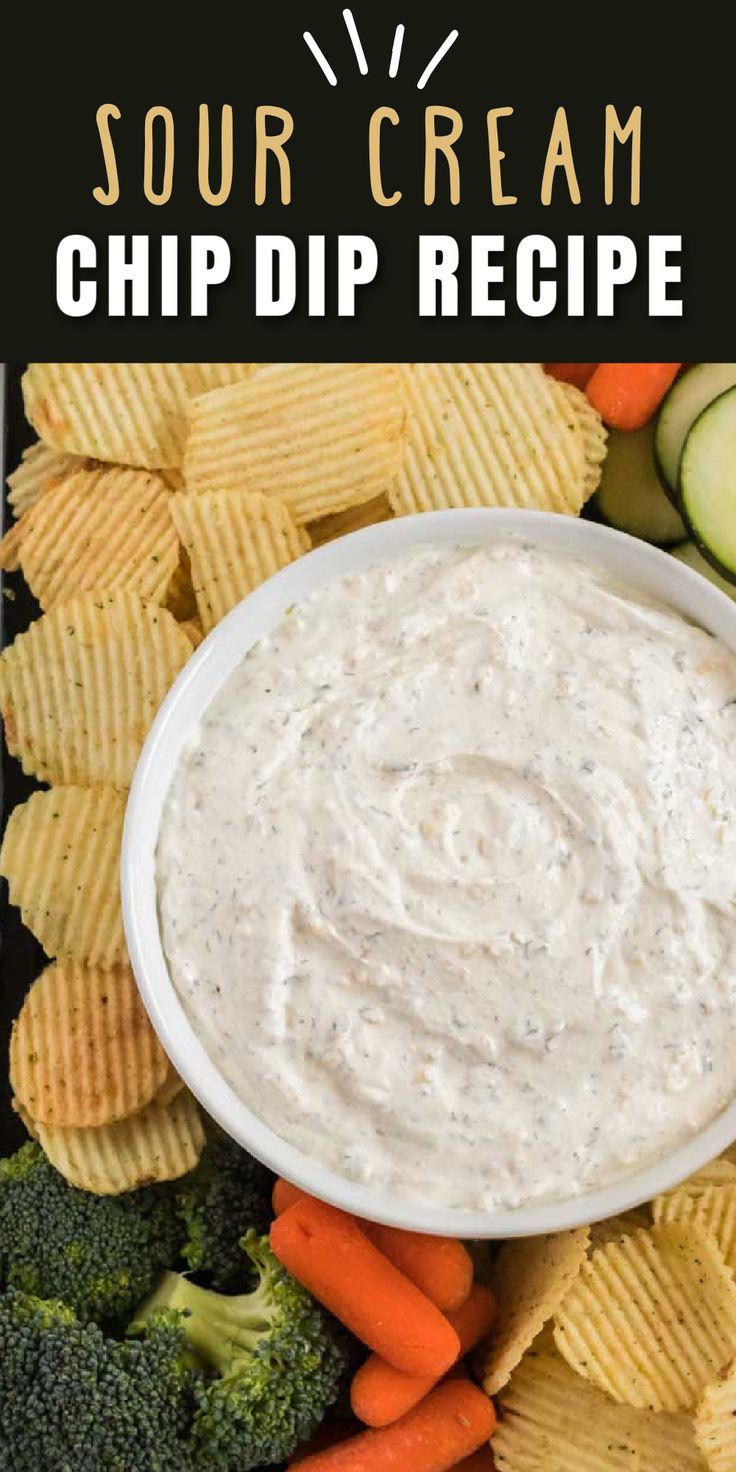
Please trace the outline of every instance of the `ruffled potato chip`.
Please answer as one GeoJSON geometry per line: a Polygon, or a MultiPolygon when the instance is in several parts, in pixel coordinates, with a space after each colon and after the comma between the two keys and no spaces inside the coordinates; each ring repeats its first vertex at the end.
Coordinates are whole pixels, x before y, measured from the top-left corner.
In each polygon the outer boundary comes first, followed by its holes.
{"type": "Polygon", "coordinates": [[[196,1166],[205,1142],[204,1126],[198,1106],[187,1090],[181,1090],[167,1106],[154,1102],[140,1112],[117,1123],[92,1129],[75,1129],[38,1125],[38,1139],[49,1160],[70,1184],[99,1195],[115,1195],[147,1185],[180,1178],[196,1166]]]}
{"type": "Polygon", "coordinates": [[[18,571],[21,565],[20,559],[21,547],[25,532],[25,525],[23,520],[11,525],[0,540],[0,570],[10,573],[18,571]]]}
{"type": "Polygon", "coordinates": [[[248,377],[251,364],[97,363],[30,363],[22,382],[26,415],[43,441],[54,449],[131,466],[153,469],[179,466],[186,434],[186,411],[189,397],[248,377]]]}
{"type": "Polygon", "coordinates": [[[57,451],[39,440],[24,450],[19,466],[8,476],[8,500],[16,517],[21,518],[49,490],[67,476],[82,468],[94,468],[95,462],[90,462],[81,457],[57,451]]]}
{"type": "Polygon", "coordinates": [[[163,1108],[167,1107],[180,1094],[184,1087],[183,1081],[169,1061],[167,1077],[155,1095],[153,1102],[163,1108]]]}
{"type": "Polygon", "coordinates": [[[130,592],[87,594],[56,607],[29,627],[0,657],[0,704],[8,747],[21,760],[24,771],[50,783],[128,786],[145,736],[163,697],[191,654],[191,643],[168,611],[144,602],[130,592]]]}
{"type": "Polygon", "coordinates": [[[63,960],[48,967],[32,985],[13,1027],[10,1050],[10,1075],[14,1094],[38,1125],[93,1127],[115,1122],[145,1107],[153,1100],[169,1076],[169,1062],[150,1023],[129,966],[119,966],[106,971],[63,960]]]}
{"type": "Polygon", "coordinates": [[[576,1374],[555,1354],[535,1346],[524,1358],[500,1393],[499,1425],[491,1441],[497,1472],[703,1472],[703,1463],[695,1443],[692,1425],[688,1417],[633,1410],[615,1403],[576,1374]]]}
{"type": "Polygon", "coordinates": [[[669,1223],[638,1231],[591,1254],[556,1314],[555,1343],[572,1368],[616,1400],[638,1408],[673,1412],[691,1409],[704,1389],[736,1352],[736,1284],[715,1242],[688,1224],[669,1223]]]}
{"type": "Polygon", "coordinates": [[[579,422],[540,364],[419,364],[404,365],[401,371],[409,405],[408,442],[402,466],[387,492],[396,515],[458,507],[518,507],[578,514],[588,494],[585,441],[579,422]]]}
{"type": "Polygon", "coordinates": [[[10,902],[20,908],[23,923],[32,931],[49,956],[67,958],[105,969],[127,960],[120,902],[119,865],[126,795],[110,787],[60,787],[35,793],[11,812],[0,851],[0,872],[8,881],[10,902]]]}
{"type": "Polygon", "coordinates": [[[260,492],[282,499],[296,522],[309,522],[375,498],[397,472],[404,452],[405,398],[400,375],[394,364],[272,364],[258,369],[247,382],[193,399],[190,409],[190,430],[182,469],[188,492],[221,489],[260,492]]]}
{"type": "Polygon", "coordinates": [[[483,1353],[480,1364],[485,1389],[489,1395],[497,1394],[526,1351],[558,1308],[580,1271],[587,1252],[589,1236],[587,1227],[550,1235],[516,1239],[504,1243],[495,1261],[491,1277],[491,1286],[497,1300],[497,1315],[489,1345],[483,1353]]]}
{"type": "Polygon", "coordinates": [[[563,406],[574,415],[583,436],[585,468],[584,477],[584,493],[586,501],[591,497],[599,486],[607,450],[607,431],[600,415],[583,392],[573,385],[553,380],[554,392],[563,406]]]}
{"type": "Polygon", "coordinates": [[[736,1467],[736,1360],[734,1360],[716,1381],[707,1386],[696,1408],[694,1418],[695,1440],[710,1472],[733,1472],[736,1467]]]}
{"type": "Polygon", "coordinates": [[[199,619],[195,617],[181,622],[180,627],[185,632],[191,643],[193,649],[196,649],[201,643],[206,635],[199,619]]]}
{"type": "Polygon", "coordinates": [[[692,1176],[687,1178],[677,1186],[655,1198],[651,1208],[654,1221],[658,1222],[666,1211],[670,1197],[687,1195],[693,1199],[697,1199],[713,1186],[736,1186],[736,1165],[724,1157],[719,1157],[703,1167],[692,1176]]]}
{"type": "Polygon", "coordinates": [[[114,466],[76,472],[48,491],[23,519],[20,563],[27,582],[44,610],[86,591],[127,589],[152,602],[162,602],[179,559],[179,542],[168,511],[170,493],[163,480],[153,474],[114,466]]]}
{"type": "Polygon", "coordinates": [[[206,491],[197,496],[181,493],[171,497],[170,509],[174,524],[189,557],[199,618],[205,633],[209,632],[236,604],[272,575],[310,549],[311,542],[305,529],[295,524],[286,506],[275,497],[234,491],[206,491]]]}
{"type": "Polygon", "coordinates": [[[640,1206],[620,1215],[593,1223],[590,1227],[590,1252],[612,1241],[616,1241],[638,1229],[647,1227],[652,1224],[649,1206],[640,1206]]]}
{"type": "Polygon", "coordinates": [[[693,1194],[686,1188],[681,1191],[675,1191],[660,1199],[656,1221],[661,1222],[687,1222],[707,1236],[714,1239],[732,1272],[736,1271],[736,1183],[728,1185],[711,1185],[693,1194]]]}

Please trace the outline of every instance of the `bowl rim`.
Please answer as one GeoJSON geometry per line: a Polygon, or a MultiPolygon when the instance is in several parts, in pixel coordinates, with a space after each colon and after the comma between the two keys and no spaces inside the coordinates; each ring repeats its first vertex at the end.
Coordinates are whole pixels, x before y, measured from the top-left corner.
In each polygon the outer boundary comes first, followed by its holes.
{"type": "Polygon", "coordinates": [[[288,608],[323,582],[422,545],[489,543],[512,536],[551,550],[590,558],[618,579],[672,606],[736,650],[736,603],[696,571],[652,545],[595,522],[538,511],[480,508],[423,513],[369,526],[319,547],[281,570],[242,601],[216,626],[188,661],[158,710],[141,752],[126,806],[120,870],[124,929],[131,965],[150,1020],[174,1066],[202,1106],[232,1137],[274,1171],[322,1199],[365,1218],[406,1229],[469,1238],[504,1238],[558,1231],[619,1214],[671,1188],[720,1153],[736,1139],[736,1097],[713,1120],[674,1149],[606,1185],[560,1200],[537,1199],[517,1208],[488,1211],[422,1203],[349,1179],[279,1136],[240,1099],[205,1050],[176,993],[164,955],[157,912],[155,853],[163,805],[180,751],[218,689],[254,643],[278,622],[288,608]]]}

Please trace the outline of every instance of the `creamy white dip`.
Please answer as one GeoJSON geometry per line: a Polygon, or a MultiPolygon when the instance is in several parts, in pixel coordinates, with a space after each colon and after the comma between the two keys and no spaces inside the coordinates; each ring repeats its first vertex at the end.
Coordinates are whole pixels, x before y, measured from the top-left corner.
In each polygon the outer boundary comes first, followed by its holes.
{"type": "Polygon", "coordinates": [[[160,833],[157,861],[161,930],[172,978],[205,1047],[238,1094],[274,1131],[345,1175],[412,1199],[467,1208],[507,1207],[606,1183],[682,1141],[720,1111],[736,1090],[736,655],[674,612],[619,587],[595,569],[511,541],[488,547],[426,548],[323,585],[252,650],[213,701],[173,777],[160,833]]]}

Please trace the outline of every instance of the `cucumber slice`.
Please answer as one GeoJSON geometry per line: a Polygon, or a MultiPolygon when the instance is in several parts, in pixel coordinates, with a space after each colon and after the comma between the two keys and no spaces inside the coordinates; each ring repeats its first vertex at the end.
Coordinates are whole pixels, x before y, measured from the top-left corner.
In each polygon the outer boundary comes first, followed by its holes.
{"type": "Polygon", "coordinates": [[[685,440],[694,421],[711,402],[736,383],[736,363],[700,363],[692,366],[677,378],[665,398],[657,420],[655,436],[655,455],[658,468],[668,491],[677,499],[679,493],[680,463],[685,440]]]}
{"type": "Polygon", "coordinates": [[[654,425],[649,424],[642,429],[632,432],[610,431],[601,482],[594,499],[595,507],[601,518],[611,526],[660,546],[670,546],[686,539],[687,533],[681,518],[662,489],[656,470],[653,453],[654,425]]]}
{"type": "Polygon", "coordinates": [[[682,513],[699,548],[708,561],[728,580],[736,582],[736,386],[713,401],[697,418],[686,439],[680,466],[681,499],[682,513]]]}
{"type": "Polygon", "coordinates": [[[736,601],[736,586],[725,579],[707,562],[693,542],[686,542],[673,549],[670,555],[699,573],[732,599],[736,601]]]}

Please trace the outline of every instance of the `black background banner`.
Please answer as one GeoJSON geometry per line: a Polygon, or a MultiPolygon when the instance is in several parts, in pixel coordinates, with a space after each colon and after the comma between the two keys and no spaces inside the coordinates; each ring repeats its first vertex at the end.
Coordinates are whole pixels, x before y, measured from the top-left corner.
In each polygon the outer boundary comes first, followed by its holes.
{"type": "Polygon", "coordinates": [[[678,25],[675,11],[655,7],[493,6],[469,0],[416,7],[356,0],[352,7],[369,69],[362,77],[339,3],[92,7],[20,7],[6,32],[2,318],[6,358],[85,359],[550,359],[725,358],[731,355],[736,312],[734,281],[732,56],[713,11],[689,12],[687,31],[678,25]],[[586,236],[590,302],[584,318],[568,319],[563,298],[549,317],[527,318],[514,305],[513,266],[517,241],[532,232],[551,236],[563,263],[568,234],[586,236]],[[359,291],[356,317],[337,318],[334,268],[329,273],[325,319],[307,317],[305,247],[309,234],[325,234],[331,269],[338,233],[372,236],[380,253],[377,279],[359,291]],[[151,316],[109,319],[104,289],[106,242],[110,233],[151,237],[151,316]],[[254,119],[257,105],[282,106],[293,114],[291,205],[278,203],[273,186],[263,207],[254,205],[254,119]],[[254,236],[287,234],[297,247],[298,296],[295,311],[281,319],[254,317],[254,236]],[[88,234],[98,247],[102,301],[90,317],[64,318],[55,304],[55,252],[60,238],[72,233],[88,234]],[[417,295],[418,236],[450,234],[460,243],[460,310],[457,318],[419,318],[417,295]],[[216,138],[222,103],[234,108],[234,182],[228,202],[215,208],[201,201],[196,183],[199,104],[208,102],[216,138]],[[462,114],[460,204],[450,205],[442,160],[436,205],[423,205],[424,110],[438,104],[462,114]],[[469,239],[474,233],[505,236],[506,316],[474,319],[469,312],[469,239]],[[645,244],[651,234],[682,235],[683,317],[648,317],[645,244]],[[623,121],[637,104],[642,111],[641,204],[629,204],[627,148],[620,148],[616,198],[606,207],[603,195],[604,113],[609,102],[623,121]],[[620,289],[613,318],[596,318],[593,294],[595,237],[603,233],[627,235],[637,247],[641,267],[633,284],[620,289]],[[145,111],[156,104],[171,108],[176,131],[172,200],[157,208],[142,194],[145,111]],[[233,251],[230,278],[211,291],[209,316],[190,319],[185,287],[190,236],[224,235],[233,251]],[[572,205],[560,170],[550,207],[540,204],[541,173],[557,107],[566,107],[582,203],[572,205]],[[373,108],[395,106],[401,124],[384,126],[386,187],[404,195],[393,209],[372,202],[368,169],[368,124],[373,108]],[[161,318],[155,261],[161,234],[179,236],[182,303],[179,318],[161,318]],[[92,197],[106,179],[94,114],[107,101],[123,114],[112,126],[120,177],[120,202],[105,208],[92,197]],[[516,206],[494,207],[490,199],[486,113],[508,105],[515,113],[501,120],[504,188],[519,198],[516,206]],[[432,55],[453,28],[459,36],[421,92],[415,83],[432,55]],[[331,87],[302,40],[308,28],[338,75],[331,87]],[[394,32],[400,21],[406,28],[398,76],[388,77],[394,32]]]}

